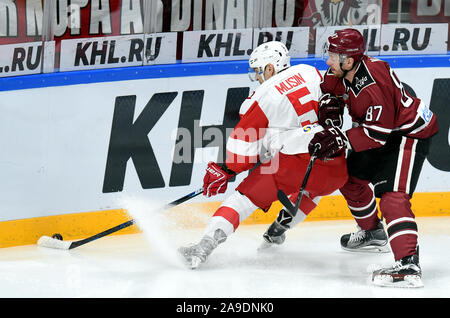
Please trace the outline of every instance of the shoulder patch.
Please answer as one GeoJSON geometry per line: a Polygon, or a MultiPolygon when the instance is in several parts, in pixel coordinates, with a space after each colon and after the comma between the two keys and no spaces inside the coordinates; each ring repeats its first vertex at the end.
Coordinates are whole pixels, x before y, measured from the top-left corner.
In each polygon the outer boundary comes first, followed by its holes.
{"type": "Polygon", "coordinates": [[[373,78],[364,61],[362,61],[359,66],[357,71],[356,71],[350,88],[353,92],[355,96],[355,97],[365,88],[373,84],[376,84],[376,82],[373,78]]]}

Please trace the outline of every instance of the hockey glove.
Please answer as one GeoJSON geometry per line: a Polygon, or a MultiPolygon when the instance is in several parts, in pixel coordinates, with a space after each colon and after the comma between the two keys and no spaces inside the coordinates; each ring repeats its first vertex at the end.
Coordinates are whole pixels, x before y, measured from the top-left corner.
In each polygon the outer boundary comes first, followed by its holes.
{"type": "Polygon", "coordinates": [[[225,165],[221,166],[213,162],[209,162],[206,169],[206,173],[204,177],[203,186],[203,195],[208,197],[216,195],[219,193],[223,193],[226,191],[228,182],[230,178],[236,174],[232,170],[228,169],[225,165]]]}
{"type": "Polygon", "coordinates": [[[340,98],[327,93],[322,96],[319,100],[318,120],[319,124],[325,128],[328,127],[335,127],[342,128],[343,122],[343,116],[345,104],[343,100],[340,98]]]}
{"type": "Polygon", "coordinates": [[[350,144],[345,134],[337,127],[331,127],[326,129],[315,134],[308,146],[309,155],[313,155],[314,151],[317,158],[322,160],[336,156],[346,149],[346,148],[350,148],[350,144]]]}

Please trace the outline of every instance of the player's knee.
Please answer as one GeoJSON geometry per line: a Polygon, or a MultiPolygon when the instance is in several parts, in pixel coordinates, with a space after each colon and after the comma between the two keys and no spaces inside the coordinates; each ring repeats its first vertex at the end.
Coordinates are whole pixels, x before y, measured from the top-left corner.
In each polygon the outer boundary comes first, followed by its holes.
{"type": "Polygon", "coordinates": [[[369,192],[367,191],[372,192],[367,181],[363,180],[350,176],[347,180],[347,182],[340,188],[340,192],[345,196],[343,197],[350,198],[354,197],[358,198],[364,195],[364,193],[369,192]]]}

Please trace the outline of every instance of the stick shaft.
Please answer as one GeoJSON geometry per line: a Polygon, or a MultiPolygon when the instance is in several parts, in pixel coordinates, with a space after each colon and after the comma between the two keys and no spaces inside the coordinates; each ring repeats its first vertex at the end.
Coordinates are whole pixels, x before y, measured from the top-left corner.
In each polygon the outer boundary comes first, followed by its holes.
{"type": "Polygon", "coordinates": [[[203,192],[203,188],[201,188],[188,194],[183,197],[173,201],[172,202],[165,205],[163,209],[166,209],[171,207],[176,206],[192,198],[197,196],[203,192]]]}
{"type": "Polygon", "coordinates": [[[295,207],[295,209],[296,213],[301,203],[302,198],[312,169],[313,165],[315,161],[316,157],[313,155],[310,160],[308,166],[300,189],[295,207]]]}
{"type": "Polygon", "coordinates": [[[316,155],[312,155],[309,162],[303,179],[295,206],[292,203],[285,193],[281,190],[278,190],[278,198],[283,205],[288,211],[291,215],[293,217],[295,217],[299,208],[310,174],[313,166],[316,159],[316,155]]]}
{"type": "Polygon", "coordinates": [[[136,222],[133,219],[128,221],[109,229],[82,240],[72,242],[69,248],[70,249],[72,249],[85,244],[91,242],[100,238],[108,235],[123,229],[132,225],[136,222]]]}
{"type": "MultiPolygon", "coordinates": [[[[106,230],[102,232],[81,240],[72,242],[69,249],[72,249],[93,241],[105,236],[109,235],[123,229],[135,224],[135,220],[133,219],[128,221],[106,230]]],[[[182,203],[188,200],[197,196],[203,192],[203,187],[186,195],[165,205],[162,209],[164,210],[173,207],[182,203]]]]}

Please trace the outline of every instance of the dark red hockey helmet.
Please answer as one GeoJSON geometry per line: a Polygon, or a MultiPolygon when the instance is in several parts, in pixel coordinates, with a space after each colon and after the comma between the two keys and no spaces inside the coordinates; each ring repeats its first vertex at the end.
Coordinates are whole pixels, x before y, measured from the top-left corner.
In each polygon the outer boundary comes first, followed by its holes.
{"type": "Polygon", "coordinates": [[[348,56],[354,58],[356,62],[359,62],[364,54],[366,47],[364,39],[360,32],[358,30],[351,28],[347,28],[345,29],[336,31],[335,33],[328,37],[328,51],[339,54],[343,54],[348,56]]]}

